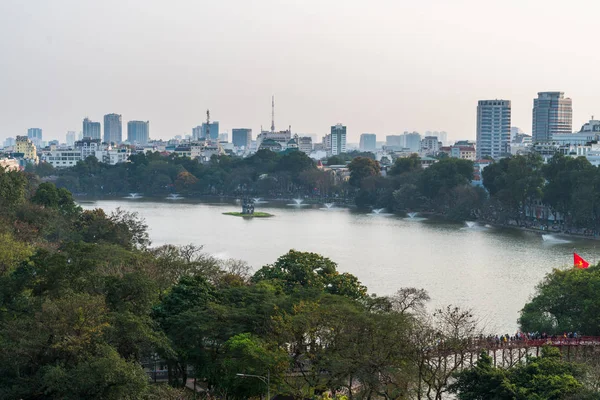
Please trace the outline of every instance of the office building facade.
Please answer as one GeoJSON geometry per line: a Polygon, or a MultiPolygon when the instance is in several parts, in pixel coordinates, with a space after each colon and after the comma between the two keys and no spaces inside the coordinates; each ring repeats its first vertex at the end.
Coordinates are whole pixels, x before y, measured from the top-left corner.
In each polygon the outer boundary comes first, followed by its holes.
{"type": "Polygon", "coordinates": [[[131,144],[147,145],[149,139],[149,121],[129,121],[127,125],[127,141],[131,144]]]}
{"type": "Polygon", "coordinates": [[[249,149],[252,139],[252,130],[248,128],[236,128],[232,130],[232,142],[235,147],[249,149]]]}
{"type": "Polygon", "coordinates": [[[568,134],[572,133],[572,99],[564,97],[564,92],[538,92],[538,98],[534,99],[532,125],[532,142],[537,143],[551,141],[554,134],[568,134]]]}
{"type": "Polygon", "coordinates": [[[477,145],[476,147],[477,159],[481,159],[485,157],[491,157],[494,159],[504,157],[510,154],[511,120],[511,100],[497,100],[482,100],[478,102],[477,111],[477,118],[476,135],[477,145]]]}
{"type": "Polygon", "coordinates": [[[101,126],[100,122],[94,122],[89,119],[90,118],[85,118],[83,121],[83,138],[97,139],[101,140],[101,126]]]}
{"type": "Polygon", "coordinates": [[[332,156],[333,155],[338,155],[346,152],[346,126],[339,124],[334,125],[336,126],[331,126],[331,130],[329,143],[332,156]]]}
{"type": "Polygon", "coordinates": [[[109,144],[112,143],[118,144],[122,142],[122,119],[121,115],[117,114],[108,114],[104,116],[104,142],[109,144]]]}
{"type": "Polygon", "coordinates": [[[366,133],[360,135],[359,149],[362,151],[375,151],[376,149],[376,134],[366,133]]]}
{"type": "Polygon", "coordinates": [[[35,146],[40,147],[42,143],[42,129],[38,128],[29,128],[27,131],[27,136],[35,146]]]}
{"type": "Polygon", "coordinates": [[[404,148],[408,149],[412,152],[416,153],[420,151],[421,143],[421,136],[418,132],[414,132],[410,133],[406,132],[403,134],[404,138],[404,148]]]}

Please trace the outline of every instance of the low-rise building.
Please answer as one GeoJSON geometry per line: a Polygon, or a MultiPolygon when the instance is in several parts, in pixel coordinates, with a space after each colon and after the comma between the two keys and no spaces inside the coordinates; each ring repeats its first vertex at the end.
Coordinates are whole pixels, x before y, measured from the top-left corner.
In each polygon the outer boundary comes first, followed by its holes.
{"type": "Polygon", "coordinates": [[[22,158],[27,162],[32,162],[30,163],[38,164],[39,160],[37,153],[37,149],[34,143],[26,136],[17,136],[14,148],[14,152],[17,153],[22,154],[22,158]]]}
{"type": "Polygon", "coordinates": [[[58,149],[53,147],[49,150],[44,150],[41,155],[41,161],[51,164],[54,168],[62,168],[71,167],[77,164],[77,162],[83,160],[81,150],[74,149],[70,148],[62,149],[58,149]]]}

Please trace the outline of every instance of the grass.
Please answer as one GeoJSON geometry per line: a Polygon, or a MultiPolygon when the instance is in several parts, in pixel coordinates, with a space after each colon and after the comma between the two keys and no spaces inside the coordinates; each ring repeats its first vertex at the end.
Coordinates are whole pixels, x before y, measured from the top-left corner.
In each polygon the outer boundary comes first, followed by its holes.
{"type": "Polygon", "coordinates": [[[224,215],[228,215],[241,217],[248,218],[265,218],[275,216],[272,214],[267,213],[263,212],[256,212],[253,214],[244,214],[240,212],[225,212],[224,215]]]}

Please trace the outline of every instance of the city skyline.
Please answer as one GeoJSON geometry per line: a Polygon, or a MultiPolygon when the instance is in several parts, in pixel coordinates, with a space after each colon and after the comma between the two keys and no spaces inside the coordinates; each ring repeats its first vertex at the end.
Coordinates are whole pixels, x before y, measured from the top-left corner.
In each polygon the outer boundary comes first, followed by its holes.
{"type": "Polygon", "coordinates": [[[161,2],[132,0],[126,8],[114,0],[102,2],[79,2],[71,0],[21,2],[8,0],[0,4],[0,50],[10,55],[0,67],[0,103],[5,117],[0,120],[0,139],[23,134],[31,127],[42,127],[46,138],[62,138],[67,131],[78,131],[83,115],[94,121],[102,121],[103,115],[116,110],[126,120],[151,120],[155,139],[187,134],[205,120],[204,112],[208,107],[225,132],[234,128],[269,129],[271,95],[275,93],[277,129],[291,127],[295,133],[325,135],[333,123],[341,122],[348,127],[348,142],[358,143],[361,133],[372,132],[382,136],[411,131],[447,131],[450,139],[475,139],[476,128],[472,109],[479,99],[502,98],[512,100],[513,124],[531,134],[532,99],[541,91],[562,91],[573,100],[573,126],[575,130],[599,110],[594,67],[600,56],[588,49],[594,48],[593,16],[600,6],[593,3],[576,2],[565,9],[556,1],[529,0],[530,8],[512,0],[484,6],[478,1],[462,0],[452,4],[431,0],[420,2],[379,2],[373,7],[354,1],[315,2],[233,1],[205,4],[184,1],[168,6],[161,2]],[[540,40],[538,26],[558,25],[569,35],[559,35],[552,41],[540,40]],[[113,21],[111,29],[88,25],[82,14],[113,21]],[[495,22],[508,20],[520,28],[498,32],[495,22]],[[564,73],[573,67],[572,58],[585,55],[585,62],[577,64],[577,74],[564,73]],[[198,25],[198,15],[213,15],[198,25]],[[99,62],[86,62],[94,54],[99,62]]]}

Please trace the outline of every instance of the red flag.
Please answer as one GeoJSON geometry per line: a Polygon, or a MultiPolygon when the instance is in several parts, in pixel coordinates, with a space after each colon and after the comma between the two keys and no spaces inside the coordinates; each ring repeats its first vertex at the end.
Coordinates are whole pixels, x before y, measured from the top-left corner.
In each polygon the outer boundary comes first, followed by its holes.
{"type": "Polygon", "coordinates": [[[581,269],[585,269],[589,267],[589,263],[576,253],[572,253],[574,254],[574,267],[581,269]]]}

